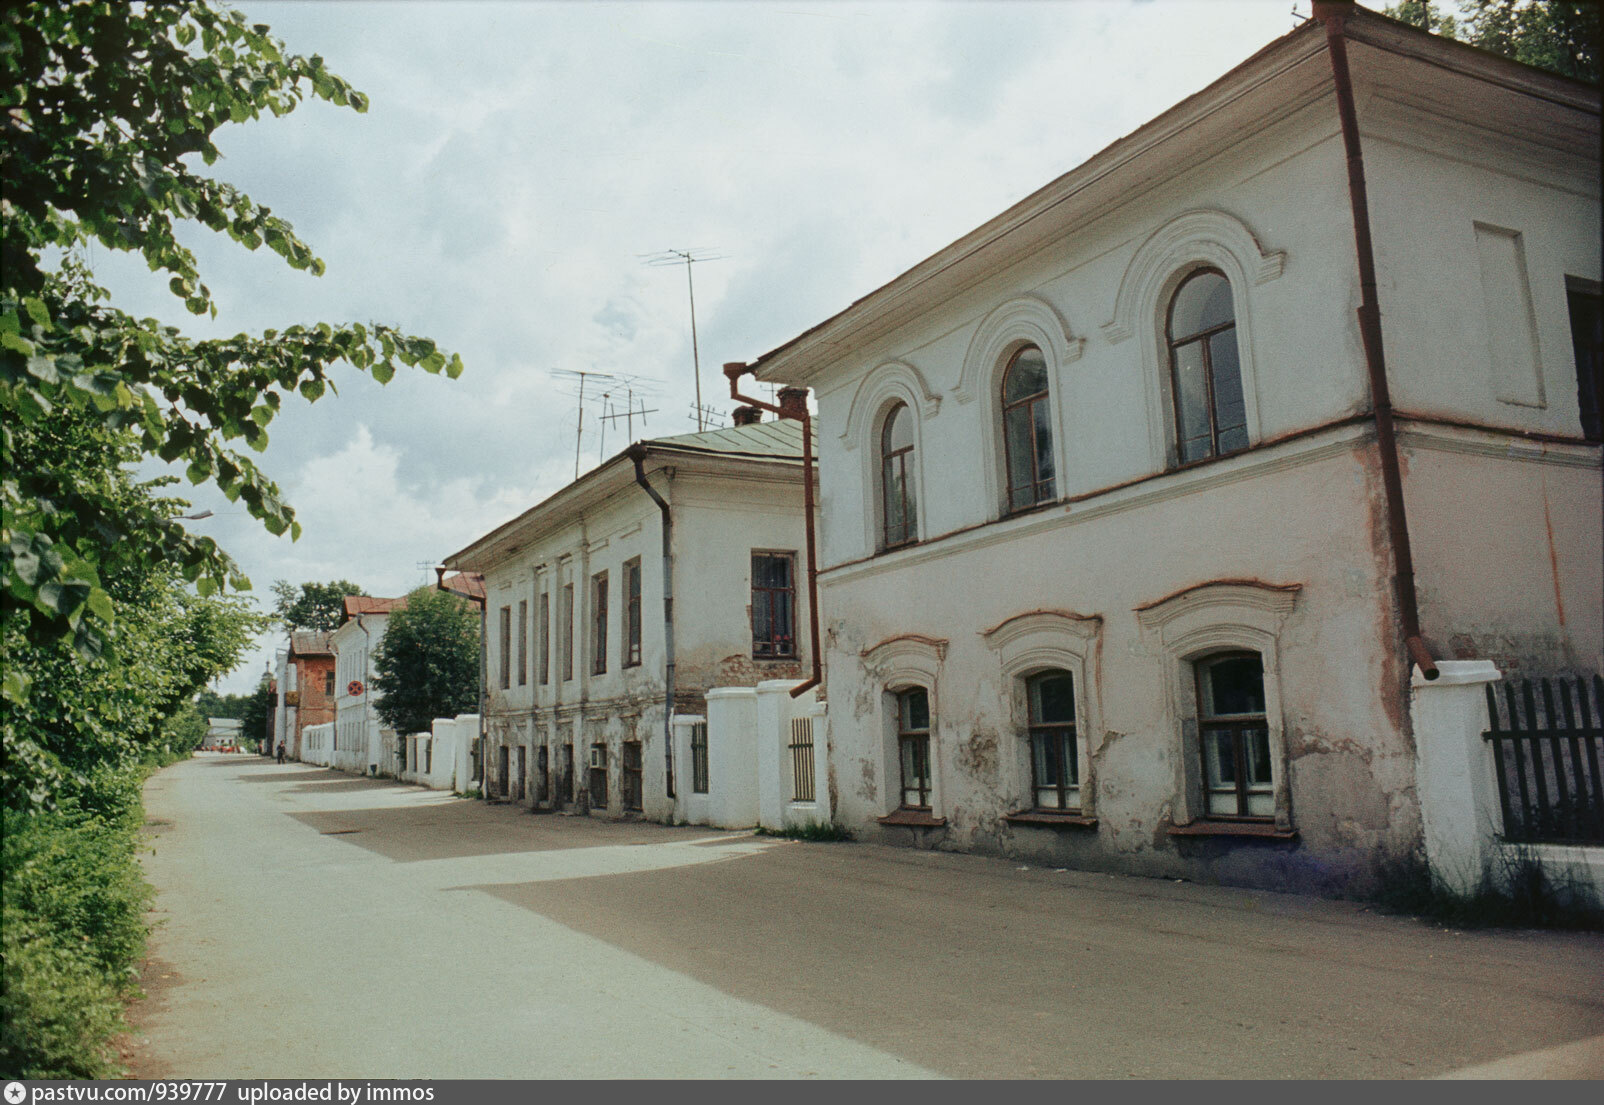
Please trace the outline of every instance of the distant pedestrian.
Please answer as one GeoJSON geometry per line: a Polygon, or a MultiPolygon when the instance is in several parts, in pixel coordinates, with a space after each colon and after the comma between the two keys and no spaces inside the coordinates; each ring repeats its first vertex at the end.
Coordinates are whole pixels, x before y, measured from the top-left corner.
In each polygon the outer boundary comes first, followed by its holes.
{"type": "Polygon", "coordinates": [[[281,741],[278,743],[276,751],[276,760],[279,765],[285,763],[286,753],[285,743],[281,741]]]}

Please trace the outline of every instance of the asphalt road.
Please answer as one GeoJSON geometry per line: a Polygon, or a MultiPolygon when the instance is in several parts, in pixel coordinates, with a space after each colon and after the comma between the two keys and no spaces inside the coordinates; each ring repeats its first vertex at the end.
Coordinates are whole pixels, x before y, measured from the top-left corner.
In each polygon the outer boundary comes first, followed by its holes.
{"type": "Polygon", "coordinates": [[[1005,860],[849,844],[803,844],[688,828],[536,815],[390,783],[243,756],[203,755],[160,772],[148,785],[148,876],[157,888],[156,931],[125,1057],[140,1077],[998,1077],[1604,1077],[1604,935],[1457,931],[1341,903],[1260,892],[1022,866],[1005,860]]]}

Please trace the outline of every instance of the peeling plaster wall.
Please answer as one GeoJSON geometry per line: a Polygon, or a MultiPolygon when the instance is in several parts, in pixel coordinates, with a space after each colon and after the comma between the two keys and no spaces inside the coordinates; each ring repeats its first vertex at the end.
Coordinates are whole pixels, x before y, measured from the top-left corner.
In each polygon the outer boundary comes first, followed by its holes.
{"type": "MultiPolygon", "coordinates": [[[[1387,860],[1417,851],[1422,834],[1382,488],[1354,310],[1360,301],[1346,178],[1333,101],[1325,93],[1203,159],[1151,169],[1126,202],[1092,213],[1053,245],[1022,255],[991,246],[989,268],[949,298],[915,303],[913,293],[812,372],[819,408],[832,769],[842,822],[891,842],[1004,853],[1051,863],[1331,892],[1363,888],[1387,860]],[[1199,774],[1194,730],[1173,687],[1177,677],[1135,611],[1183,589],[1221,579],[1298,586],[1277,639],[1281,775],[1294,842],[1175,836],[1199,774]],[[1119,326],[1118,295],[1154,233],[1202,210],[1204,226],[1240,225],[1251,237],[1249,279],[1233,279],[1253,451],[1186,470],[1169,471],[1162,293],[1119,326]],[[1022,695],[982,633],[1035,609],[1103,619],[1078,695],[1099,721],[1081,729],[1095,827],[1042,829],[1004,819],[1030,803],[1022,695]],[[1024,301],[1048,331],[1058,504],[1003,521],[994,371],[1009,349],[973,370],[994,311],[1024,301]],[[876,819],[897,807],[899,786],[888,677],[865,652],[909,633],[941,643],[931,690],[935,829],[880,826],[876,819]],[[915,408],[920,545],[877,554],[878,419],[898,399],[915,408]]],[[[1591,145],[1561,131],[1523,136],[1467,131],[1389,108],[1398,89],[1372,81],[1362,98],[1390,377],[1401,412],[1483,423],[1484,429],[1399,423],[1425,633],[1442,655],[1490,657],[1504,665],[1598,664],[1601,652],[1600,449],[1596,445],[1532,446],[1522,433],[1578,434],[1574,376],[1564,305],[1565,275],[1597,279],[1598,175],[1595,160],[1597,117],[1570,121],[1591,145]],[[1468,336],[1483,304],[1475,221],[1519,231],[1532,298],[1546,407],[1500,401],[1496,373],[1468,336]]],[[[1403,82],[1459,81],[1401,61],[1403,82]]]]}
{"type": "MultiPolygon", "coordinates": [[[[624,744],[640,742],[644,817],[665,821],[676,820],[676,801],[668,798],[664,738],[665,655],[660,512],[642,490],[632,484],[570,523],[553,527],[504,563],[485,573],[489,602],[487,664],[486,769],[500,796],[499,749],[510,747],[509,768],[516,773],[516,748],[526,747],[525,804],[558,802],[570,809],[591,809],[589,750],[595,742],[606,747],[606,814],[624,816],[624,744]],[[642,570],[642,663],[623,667],[627,593],[622,565],[638,556],[642,570]],[[591,648],[592,578],[604,570],[608,577],[607,672],[595,674],[591,648]],[[573,678],[561,679],[561,588],[571,582],[575,589],[573,678]],[[542,686],[538,680],[539,593],[551,593],[551,650],[549,682],[542,686]],[[530,603],[529,682],[520,687],[517,677],[517,610],[521,599],[530,603]],[[513,609],[511,688],[500,687],[500,613],[504,605],[513,609]],[[575,765],[570,789],[559,794],[563,748],[572,744],[575,765]],[[548,751],[548,794],[539,800],[539,748],[548,751]]],[[[650,477],[674,510],[676,712],[701,714],[704,692],[714,686],[754,686],[764,679],[794,677],[805,660],[805,637],[802,659],[776,662],[752,660],[750,552],[795,550],[798,576],[797,625],[806,626],[804,531],[799,477],[769,473],[743,478],[695,472],[685,465],[650,477]]],[[[689,764],[676,764],[677,791],[687,789],[689,764]]]]}

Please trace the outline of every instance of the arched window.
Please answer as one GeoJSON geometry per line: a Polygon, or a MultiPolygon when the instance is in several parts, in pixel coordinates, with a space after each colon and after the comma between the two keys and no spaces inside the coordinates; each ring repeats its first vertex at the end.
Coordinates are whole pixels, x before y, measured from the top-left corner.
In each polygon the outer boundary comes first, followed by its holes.
{"type": "Polygon", "coordinates": [[[916,495],[912,462],[914,457],[913,415],[907,404],[898,402],[886,416],[880,437],[882,516],[882,547],[892,549],[917,541],[916,495]]]}
{"type": "Polygon", "coordinates": [[[924,688],[915,687],[897,693],[897,729],[902,808],[928,810],[931,806],[932,780],[930,766],[930,719],[928,695],[924,688]]]}
{"type": "Polygon", "coordinates": [[[1060,811],[1080,810],[1081,805],[1074,684],[1071,673],[1051,669],[1027,679],[1032,777],[1032,800],[1037,810],[1060,811]]]}
{"type": "Polygon", "coordinates": [[[1228,278],[1217,269],[1202,269],[1185,279],[1171,301],[1167,329],[1178,461],[1182,464],[1246,449],[1249,445],[1232,291],[1228,278]]]}
{"type": "Polygon", "coordinates": [[[1034,345],[1025,345],[1013,355],[1002,381],[1002,413],[1008,484],[1008,510],[1013,513],[1055,498],[1053,443],[1049,414],[1047,365],[1041,349],[1034,345]]]}
{"type": "Polygon", "coordinates": [[[1213,656],[1196,663],[1199,735],[1203,760],[1207,815],[1211,818],[1269,820],[1275,812],[1273,759],[1270,752],[1262,658],[1257,652],[1240,652],[1213,656]]]}

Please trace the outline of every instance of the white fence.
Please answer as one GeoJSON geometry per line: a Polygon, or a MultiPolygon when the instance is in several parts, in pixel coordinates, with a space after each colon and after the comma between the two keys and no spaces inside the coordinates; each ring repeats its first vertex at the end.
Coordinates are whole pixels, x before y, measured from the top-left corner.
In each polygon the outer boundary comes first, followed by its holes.
{"type": "Polygon", "coordinates": [[[674,716],[676,819],[723,828],[741,828],[759,825],[773,829],[831,820],[827,715],[812,690],[793,700],[789,694],[799,681],[774,679],[752,687],[713,688],[706,693],[707,716],[678,715],[674,716]]]}

